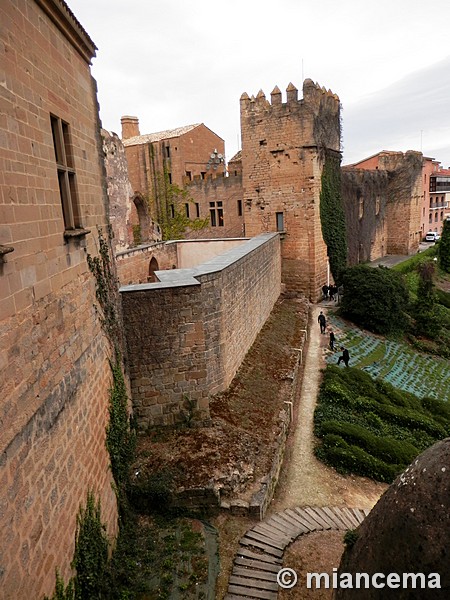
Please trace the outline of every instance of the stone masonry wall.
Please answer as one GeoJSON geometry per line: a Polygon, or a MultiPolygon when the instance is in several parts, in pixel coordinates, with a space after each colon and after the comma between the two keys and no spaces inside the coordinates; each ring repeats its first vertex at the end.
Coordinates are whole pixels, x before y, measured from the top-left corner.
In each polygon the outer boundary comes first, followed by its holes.
{"type": "Polygon", "coordinates": [[[271,311],[280,291],[280,259],[279,236],[273,234],[257,237],[194,269],[156,273],[162,283],[121,287],[125,331],[127,342],[134,410],[141,430],[157,425],[172,425],[190,417],[202,422],[209,417],[209,396],[226,388],[271,311]]]}
{"type": "Polygon", "coordinates": [[[346,222],[348,257],[348,265],[355,265],[361,262],[372,261],[386,255],[387,243],[387,225],[388,173],[384,170],[375,170],[371,171],[349,167],[343,167],[342,172],[342,196],[346,222]]]}
{"type": "Polygon", "coordinates": [[[178,267],[177,247],[176,243],[171,243],[161,242],[161,243],[139,246],[120,253],[116,256],[116,263],[118,278],[121,285],[125,285],[141,283],[147,283],[150,272],[150,264],[153,258],[157,261],[159,269],[172,269],[178,267]]]}
{"type": "Polygon", "coordinates": [[[409,151],[404,154],[400,152],[380,157],[380,166],[389,170],[387,218],[388,226],[388,236],[387,253],[405,255],[413,254],[417,252],[421,238],[421,216],[423,189],[422,176],[422,156],[420,152],[409,151]]]}
{"type": "Polygon", "coordinates": [[[218,202],[222,202],[223,216],[223,225],[219,225],[219,219],[216,220],[216,226],[210,225],[203,229],[189,233],[186,238],[200,238],[239,237],[244,235],[243,202],[242,176],[233,174],[228,177],[219,176],[215,177],[208,176],[204,179],[197,177],[192,181],[185,180],[189,193],[194,203],[190,205],[191,219],[196,217],[196,204],[197,202],[201,219],[210,217],[211,203],[214,203],[217,217],[218,202]],[[242,210],[239,215],[239,206],[242,210]]]}
{"type": "Polygon", "coordinates": [[[132,229],[130,223],[132,208],[131,199],[133,195],[131,186],[128,176],[128,168],[124,150],[122,143],[117,134],[101,129],[104,159],[107,177],[107,187],[109,202],[109,217],[114,237],[113,242],[116,252],[121,252],[133,244],[133,240],[132,229]]]}
{"type": "Polygon", "coordinates": [[[291,84],[287,87],[287,101],[283,104],[280,90],[276,86],[271,95],[270,103],[261,90],[255,98],[243,93],[241,100],[242,167],[243,177],[245,235],[249,237],[265,231],[275,231],[281,227],[284,232],[282,238],[283,280],[288,289],[302,292],[315,301],[320,295],[320,290],[327,278],[327,254],[321,231],[320,212],[321,175],[326,151],[340,152],[339,98],[316,85],[310,80],[305,80],[303,88],[303,99],[299,101],[297,89],[291,84]],[[282,223],[277,222],[277,214],[282,223]]]}
{"type": "Polygon", "coordinates": [[[88,65],[95,48],[62,2],[21,1],[0,3],[0,61],[4,72],[0,89],[1,114],[0,159],[0,246],[14,249],[0,259],[0,539],[0,595],[2,600],[37,599],[54,594],[56,567],[66,582],[71,573],[77,514],[90,489],[101,500],[102,518],[112,539],[117,531],[117,509],[105,439],[111,374],[108,361],[111,352],[95,309],[95,286],[85,256],[98,254],[97,226],[107,226],[107,206],[95,85],[88,65]],[[50,115],[60,118],[68,127],[68,148],[72,158],[82,231],[67,239],[63,219],[50,115]],[[58,28],[47,11],[57,11],[58,28]]]}

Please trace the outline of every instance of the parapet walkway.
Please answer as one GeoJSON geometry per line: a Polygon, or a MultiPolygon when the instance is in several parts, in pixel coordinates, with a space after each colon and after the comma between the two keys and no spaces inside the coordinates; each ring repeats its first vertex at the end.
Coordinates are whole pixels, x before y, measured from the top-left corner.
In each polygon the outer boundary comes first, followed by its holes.
{"type": "Polygon", "coordinates": [[[366,509],[355,509],[332,507],[301,507],[282,511],[258,523],[253,527],[241,538],[233,566],[233,570],[229,582],[228,591],[223,600],[247,600],[251,599],[272,600],[277,600],[279,587],[277,581],[277,575],[282,567],[283,557],[286,547],[300,536],[315,531],[356,529],[370,511],[366,509]]]}

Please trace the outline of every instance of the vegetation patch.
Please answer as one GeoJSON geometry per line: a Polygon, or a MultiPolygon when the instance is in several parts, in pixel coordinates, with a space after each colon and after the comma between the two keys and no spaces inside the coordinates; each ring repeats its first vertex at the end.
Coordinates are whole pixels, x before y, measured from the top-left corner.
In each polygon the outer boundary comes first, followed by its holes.
{"type": "Polygon", "coordinates": [[[408,290],[401,275],[385,267],[374,268],[366,265],[359,265],[346,269],[343,275],[344,292],[341,303],[341,314],[358,325],[376,333],[382,334],[401,333],[405,331],[408,325],[408,318],[406,308],[409,302],[408,290]]]}
{"type": "Polygon", "coordinates": [[[342,473],[352,473],[370,477],[376,480],[389,483],[419,454],[438,440],[445,438],[450,434],[450,405],[442,400],[426,397],[421,399],[415,395],[395,388],[385,381],[374,379],[362,370],[354,368],[341,368],[330,364],[325,370],[314,418],[316,437],[320,440],[315,449],[317,457],[342,473]]]}

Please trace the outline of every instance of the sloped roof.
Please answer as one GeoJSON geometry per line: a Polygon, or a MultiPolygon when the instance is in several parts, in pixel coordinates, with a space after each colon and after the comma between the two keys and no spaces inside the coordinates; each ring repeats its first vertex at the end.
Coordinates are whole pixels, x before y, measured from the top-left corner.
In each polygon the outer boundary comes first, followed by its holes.
{"type": "Polygon", "coordinates": [[[136,136],[123,140],[123,146],[129,146],[138,145],[160,141],[166,139],[175,138],[185,134],[202,124],[198,123],[169,130],[137,136],[136,136]]]}
{"type": "Polygon", "coordinates": [[[240,161],[242,158],[242,152],[240,149],[229,161],[229,163],[234,162],[240,161]]]}

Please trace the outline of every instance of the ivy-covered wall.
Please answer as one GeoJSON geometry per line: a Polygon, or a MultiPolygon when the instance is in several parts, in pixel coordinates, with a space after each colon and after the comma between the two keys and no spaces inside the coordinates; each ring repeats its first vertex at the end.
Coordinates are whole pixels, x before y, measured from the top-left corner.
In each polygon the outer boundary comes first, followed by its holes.
{"type": "Polygon", "coordinates": [[[338,153],[327,152],[325,156],[325,160],[322,173],[320,199],[320,215],[323,238],[327,247],[327,251],[331,273],[335,282],[340,284],[340,276],[347,263],[347,253],[346,222],[341,193],[341,180],[340,157],[338,153]]]}

